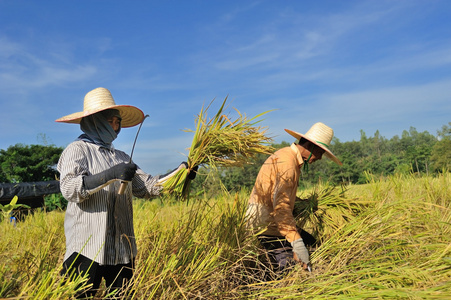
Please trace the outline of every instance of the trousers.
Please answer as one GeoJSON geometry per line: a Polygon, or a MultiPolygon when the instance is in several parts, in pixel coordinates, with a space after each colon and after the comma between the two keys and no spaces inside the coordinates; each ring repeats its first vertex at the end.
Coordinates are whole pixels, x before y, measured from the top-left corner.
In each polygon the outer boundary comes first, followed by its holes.
{"type": "Polygon", "coordinates": [[[110,265],[101,265],[94,261],[78,253],[74,252],[63,264],[61,275],[68,277],[83,275],[88,273],[88,279],[87,284],[92,284],[92,286],[82,291],[76,295],[76,299],[94,297],[99,288],[102,278],[105,279],[105,286],[109,289],[122,291],[133,275],[133,270],[134,262],[126,264],[110,265]]]}

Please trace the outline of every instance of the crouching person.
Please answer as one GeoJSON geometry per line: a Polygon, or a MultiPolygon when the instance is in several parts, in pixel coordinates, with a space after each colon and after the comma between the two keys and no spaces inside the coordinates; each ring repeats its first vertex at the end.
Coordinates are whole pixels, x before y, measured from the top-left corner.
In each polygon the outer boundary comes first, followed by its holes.
{"type": "Polygon", "coordinates": [[[307,247],[315,242],[314,238],[306,232],[297,228],[293,213],[301,168],[321,159],[324,154],[338,164],[342,164],[328,148],[333,137],[333,130],[329,127],[322,123],[315,123],[305,135],[286,129],[289,134],[295,137],[298,142],[277,151],[264,162],[259,172],[249,200],[246,215],[248,226],[255,232],[259,232],[258,238],[262,247],[269,258],[273,269],[279,275],[296,263],[301,263],[304,269],[311,270],[310,256],[307,247]]]}

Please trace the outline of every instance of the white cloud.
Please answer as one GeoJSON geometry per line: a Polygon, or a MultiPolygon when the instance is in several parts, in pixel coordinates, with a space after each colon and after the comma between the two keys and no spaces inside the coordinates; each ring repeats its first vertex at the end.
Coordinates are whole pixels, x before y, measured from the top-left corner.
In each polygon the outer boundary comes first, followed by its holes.
{"type": "MultiPolygon", "coordinates": [[[[408,130],[411,126],[416,128],[420,131],[426,131],[433,134],[450,120],[448,113],[451,109],[451,78],[438,82],[419,85],[410,85],[353,92],[316,95],[315,99],[306,105],[294,105],[290,108],[286,108],[274,114],[270,122],[271,129],[283,134],[283,128],[300,131],[307,130],[313,123],[321,121],[335,129],[337,137],[342,141],[359,140],[361,129],[371,135],[377,130],[381,131],[382,135],[388,138],[398,135],[404,130],[408,130]]],[[[293,99],[292,104],[297,102],[293,99]]]]}

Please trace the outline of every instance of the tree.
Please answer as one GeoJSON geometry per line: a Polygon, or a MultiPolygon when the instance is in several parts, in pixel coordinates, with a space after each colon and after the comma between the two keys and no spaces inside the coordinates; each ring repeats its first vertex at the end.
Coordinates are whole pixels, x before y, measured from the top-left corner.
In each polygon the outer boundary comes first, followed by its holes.
{"type": "MultiPolygon", "coordinates": [[[[324,180],[334,184],[347,183],[358,184],[367,183],[365,172],[385,176],[396,173],[407,174],[412,172],[427,173],[432,171],[436,172],[451,168],[451,122],[443,127],[438,133],[439,138],[427,132],[418,132],[413,126],[408,130],[404,130],[401,137],[395,136],[389,140],[376,131],[373,137],[368,137],[362,129],[360,133],[360,141],[354,141],[342,143],[334,136],[329,149],[342,161],[343,165],[339,166],[328,159],[323,159],[309,166],[308,172],[302,172],[299,185],[300,188],[305,188],[324,180]]],[[[256,177],[261,166],[267,155],[247,166],[240,168],[230,168],[220,171],[214,178],[223,182],[228,191],[237,190],[244,187],[252,188],[256,177]]],[[[273,145],[276,150],[290,145],[290,143],[284,142],[273,145]]],[[[208,186],[212,190],[215,183],[208,186]]]]}
{"type": "Polygon", "coordinates": [[[415,172],[429,172],[430,159],[432,152],[432,150],[437,141],[436,137],[427,132],[427,131],[420,133],[412,126],[409,131],[408,136],[403,134],[403,139],[406,144],[404,145],[406,162],[411,164],[412,168],[415,172]]]}
{"type": "Polygon", "coordinates": [[[432,151],[431,160],[432,167],[434,171],[449,170],[451,169],[451,139],[446,139],[440,141],[435,144],[432,151]]]}
{"type": "Polygon", "coordinates": [[[55,180],[57,173],[55,166],[56,165],[63,150],[63,148],[52,145],[42,146],[44,145],[29,145],[18,144],[8,147],[7,150],[0,149],[0,182],[10,183],[27,182],[44,181],[55,180]]]}
{"type": "Polygon", "coordinates": [[[440,139],[434,146],[432,150],[431,156],[431,160],[432,166],[435,171],[440,171],[445,169],[450,171],[451,165],[451,122],[449,122],[448,125],[444,125],[441,130],[437,132],[440,139]]]}
{"type": "Polygon", "coordinates": [[[443,125],[441,130],[437,131],[438,136],[442,139],[451,139],[451,122],[449,122],[448,125],[443,125]]]}

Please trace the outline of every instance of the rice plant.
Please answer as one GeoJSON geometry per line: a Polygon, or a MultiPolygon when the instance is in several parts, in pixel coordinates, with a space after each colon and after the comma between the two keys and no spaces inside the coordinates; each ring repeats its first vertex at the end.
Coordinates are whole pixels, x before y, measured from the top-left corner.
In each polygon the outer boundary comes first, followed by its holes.
{"type": "Polygon", "coordinates": [[[215,170],[219,167],[240,166],[247,163],[258,154],[262,153],[266,154],[270,154],[273,150],[270,144],[273,139],[266,135],[267,128],[256,125],[262,121],[260,117],[269,112],[267,111],[250,118],[242,114],[236,109],[235,110],[238,115],[237,119],[232,119],[230,115],[224,114],[224,110],[227,99],[227,96],[213,118],[209,119],[207,113],[213,101],[206,107],[202,108],[195,121],[196,128],[194,131],[189,129],[183,131],[194,133],[188,156],[188,169],[182,169],[175,175],[163,183],[165,193],[171,195],[181,198],[186,198],[189,193],[190,182],[187,178],[190,171],[199,166],[207,166],[211,169],[215,170]]]}
{"type": "Polygon", "coordinates": [[[346,196],[347,187],[343,185],[339,187],[331,186],[327,184],[317,186],[310,191],[308,197],[303,199],[297,196],[293,213],[299,227],[307,231],[315,237],[320,242],[329,238],[339,229],[350,222],[364,210],[372,201],[355,198],[350,198],[346,196]]]}
{"type": "MultiPolygon", "coordinates": [[[[138,248],[134,278],[127,290],[129,299],[433,299],[448,299],[451,292],[451,174],[445,173],[436,176],[393,176],[386,178],[369,178],[369,184],[343,187],[332,187],[326,184],[317,186],[307,191],[299,191],[298,196],[312,201],[300,224],[315,232],[321,241],[317,248],[311,249],[312,273],[305,271],[298,265],[276,279],[269,281],[265,275],[269,271],[261,259],[261,251],[255,237],[245,232],[244,215],[249,195],[247,191],[233,194],[223,193],[213,198],[199,197],[189,202],[168,201],[164,199],[151,201],[136,199],[134,204],[135,230],[138,248]]],[[[7,222],[0,222],[0,298],[35,299],[71,299],[85,279],[79,278],[72,282],[63,280],[59,274],[64,254],[63,212],[53,211],[49,213],[38,211],[13,226],[7,222]]],[[[97,297],[105,297],[107,292],[102,285],[97,297]]]]}

